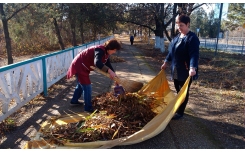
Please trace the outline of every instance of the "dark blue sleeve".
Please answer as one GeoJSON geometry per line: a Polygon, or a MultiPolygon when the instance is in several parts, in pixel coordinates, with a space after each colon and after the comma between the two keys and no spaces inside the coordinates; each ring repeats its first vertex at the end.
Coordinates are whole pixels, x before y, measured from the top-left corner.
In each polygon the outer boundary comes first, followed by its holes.
{"type": "Polygon", "coordinates": [[[111,69],[111,70],[115,72],[110,62],[110,59],[108,58],[105,64],[103,64],[102,59],[102,58],[105,54],[105,53],[102,49],[98,48],[96,48],[95,51],[95,55],[94,62],[95,66],[99,68],[100,69],[102,69],[104,66],[105,65],[111,69]]]}
{"type": "Polygon", "coordinates": [[[171,62],[172,60],[172,49],[174,46],[174,40],[173,38],[169,45],[168,49],[168,53],[164,61],[165,62],[171,62]]]}
{"type": "Polygon", "coordinates": [[[188,49],[190,60],[190,67],[194,67],[196,68],[198,67],[199,53],[199,48],[200,42],[197,36],[193,35],[189,40],[188,46],[189,50],[188,49]]]}
{"type": "Polygon", "coordinates": [[[107,65],[114,73],[115,71],[112,66],[110,60],[110,58],[108,58],[106,64],[105,62],[106,67],[107,65]]]}
{"type": "Polygon", "coordinates": [[[105,53],[102,49],[98,48],[96,48],[95,51],[94,63],[96,67],[99,67],[97,68],[102,69],[104,65],[102,61],[102,57],[103,57],[105,53]]]}

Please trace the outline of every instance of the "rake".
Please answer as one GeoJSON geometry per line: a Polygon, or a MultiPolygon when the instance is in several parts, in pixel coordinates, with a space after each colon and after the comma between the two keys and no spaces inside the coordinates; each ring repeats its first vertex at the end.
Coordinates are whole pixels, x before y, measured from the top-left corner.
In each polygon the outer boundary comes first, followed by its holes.
{"type": "MultiPolygon", "coordinates": [[[[130,93],[137,92],[143,87],[143,83],[132,80],[121,78],[120,79],[117,75],[117,77],[114,77],[113,80],[117,82],[117,83],[122,85],[122,87],[128,92],[132,92],[130,93]]],[[[110,75],[107,73],[101,70],[96,67],[92,66],[90,66],[91,68],[99,73],[103,74],[105,76],[110,78],[110,75]]]]}

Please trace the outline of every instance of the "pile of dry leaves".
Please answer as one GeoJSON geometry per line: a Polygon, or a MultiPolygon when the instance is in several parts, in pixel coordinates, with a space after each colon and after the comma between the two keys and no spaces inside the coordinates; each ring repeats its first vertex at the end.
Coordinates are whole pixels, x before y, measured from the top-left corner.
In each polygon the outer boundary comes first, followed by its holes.
{"type": "Polygon", "coordinates": [[[127,136],[131,135],[140,130],[151,120],[157,115],[151,110],[153,104],[156,99],[145,95],[140,95],[136,93],[127,93],[123,95],[116,96],[112,93],[104,93],[93,98],[92,102],[93,106],[96,110],[89,116],[86,119],[76,123],[70,123],[66,125],[53,126],[51,130],[43,130],[44,138],[48,141],[57,144],[61,145],[66,142],[88,142],[97,141],[110,140],[127,136]]]}

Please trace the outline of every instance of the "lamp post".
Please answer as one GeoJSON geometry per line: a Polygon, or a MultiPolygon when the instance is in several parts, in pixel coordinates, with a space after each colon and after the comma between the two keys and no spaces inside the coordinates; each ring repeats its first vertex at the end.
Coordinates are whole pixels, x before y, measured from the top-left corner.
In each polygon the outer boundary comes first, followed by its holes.
{"type": "Polygon", "coordinates": [[[198,19],[200,12],[198,11],[196,15],[196,18],[193,19],[196,20],[196,33],[199,38],[200,26],[200,18],[198,19]]]}
{"type": "Polygon", "coordinates": [[[199,38],[199,34],[200,28],[197,28],[197,35],[199,38]]]}
{"type": "Polygon", "coordinates": [[[244,44],[244,37],[243,36],[245,35],[243,35],[245,27],[245,22],[243,25],[242,36],[243,42],[242,46],[242,50],[241,54],[243,54],[244,44]]]}

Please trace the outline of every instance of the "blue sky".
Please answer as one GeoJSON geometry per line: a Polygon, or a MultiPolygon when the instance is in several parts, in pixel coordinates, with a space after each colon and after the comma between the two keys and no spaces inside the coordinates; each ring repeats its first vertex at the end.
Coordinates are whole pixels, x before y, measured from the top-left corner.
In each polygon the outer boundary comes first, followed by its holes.
{"type": "MultiPolygon", "coordinates": [[[[223,3],[222,15],[222,19],[225,19],[227,16],[228,7],[229,3],[223,3]]],[[[220,3],[214,3],[214,5],[213,3],[211,7],[210,5],[208,9],[205,4],[205,6],[202,7],[206,10],[207,14],[213,10],[215,9],[215,4],[222,4],[220,3]]],[[[218,9],[215,13],[215,17],[219,18],[219,11],[220,13],[219,7],[218,9]]]]}

